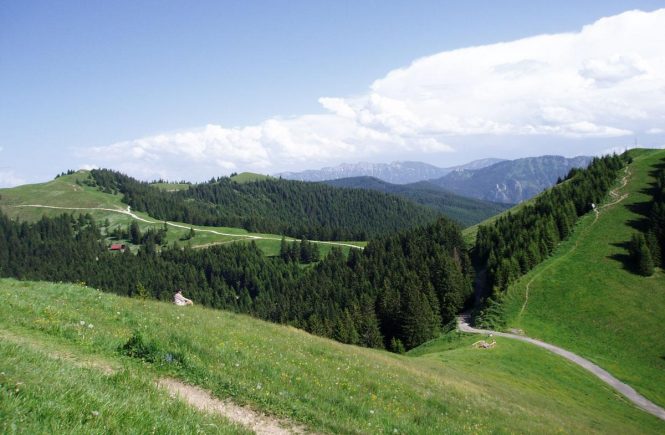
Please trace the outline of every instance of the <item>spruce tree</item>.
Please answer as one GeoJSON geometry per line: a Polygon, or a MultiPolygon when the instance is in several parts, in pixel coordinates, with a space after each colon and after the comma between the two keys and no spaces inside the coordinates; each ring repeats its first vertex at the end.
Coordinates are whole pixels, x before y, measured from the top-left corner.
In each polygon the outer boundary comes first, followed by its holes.
{"type": "Polygon", "coordinates": [[[642,233],[635,233],[632,237],[629,249],[631,258],[636,268],[637,273],[644,276],[651,276],[654,272],[654,262],[644,236],[642,233]]]}

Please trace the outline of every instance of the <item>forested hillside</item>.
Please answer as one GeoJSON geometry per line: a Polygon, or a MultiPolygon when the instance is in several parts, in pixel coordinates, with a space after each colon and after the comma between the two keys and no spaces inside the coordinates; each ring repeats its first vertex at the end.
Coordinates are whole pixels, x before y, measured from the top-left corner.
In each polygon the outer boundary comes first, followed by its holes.
{"type": "Polygon", "coordinates": [[[340,189],[325,185],[274,179],[261,180],[245,183],[237,183],[226,177],[211,180],[178,192],[166,192],[117,172],[108,170],[92,170],[92,182],[105,192],[120,192],[124,194],[123,201],[136,210],[146,212],[158,219],[170,220],[200,225],[242,227],[250,231],[275,233],[320,240],[362,240],[433,222],[440,215],[435,211],[394,196],[370,191],[354,189],[340,189]]]}
{"type": "Polygon", "coordinates": [[[373,177],[353,177],[327,181],[324,182],[332,186],[365,189],[392,194],[403,197],[419,204],[432,208],[453,219],[465,227],[478,223],[511,207],[511,205],[475,199],[458,195],[426,181],[409,184],[392,184],[373,177]]]}
{"type": "Polygon", "coordinates": [[[505,291],[510,284],[526,273],[552,253],[558,242],[567,238],[578,218],[593,209],[607,193],[617,177],[618,172],[626,163],[624,158],[615,155],[594,159],[586,170],[572,169],[566,180],[538,197],[535,202],[497,219],[492,224],[479,227],[474,252],[480,267],[486,270],[486,282],[493,295],[505,291]]]}
{"type": "Polygon", "coordinates": [[[90,216],[45,218],[33,223],[19,223],[0,214],[0,276],[36,280],[82,282],[122,295],[170,300],[176,288],[182,288],[189,297],[204,305],[251,314],[264,319],[293,325],[343,342],[373,347],[387,347],[397,351],[416,346],[436,336],[442,325],[451,321],[471,292],[471,266],[458,227],[445,219],[428,226],[370,242],[363,254],[353,249],[348,259],[337,248],[314,267],[304,268],[291,258],[266,258],[255,244],[234,244],[199,250],[169,246],[157,252],[151,242],[144,245],[137,254],[109,252],[98,227],[90,216]]]}

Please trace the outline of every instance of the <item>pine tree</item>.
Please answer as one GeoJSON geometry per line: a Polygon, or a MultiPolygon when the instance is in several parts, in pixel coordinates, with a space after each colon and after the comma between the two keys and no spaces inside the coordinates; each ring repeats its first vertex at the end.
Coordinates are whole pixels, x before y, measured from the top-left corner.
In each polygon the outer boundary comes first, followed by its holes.
{"type": "Polygon", "coordinates": [[[409,282],[404,290],[404,304],[402,308],[400,317],[401,323],[401,338],[406,348],[409,349],[417,346],[435,337],[438,332],[440,320],[437,317],[430,304],[426,295],[413,286],[409,282]]]}
{"type": "Polygon", "coordinates": [[[651,276],[654,272],[654,262],[644,236],[642,233],[635,233],[632,237],[629,248],[631,259],[633,260],[637,273],[644,276],[651,276]]]}
{"type": "Polygon", "coordinates": [[[129,231],[130,239],[131,243],[137,245],[141,243],[142,236],[139,225],[136,221],[132,221],[130,225],[129,231]]]}
{"type": "Polygon", "coordinates": [[[280,257],[283,261],[288,262],[290,259],[289,251],[289,247],[286,241],[285,237],[282,237],[280,244],[280,257]]]}
{"type": "Polygon", "coordinates": [[[311,261],[311,248],[310,243],[307,239],[307,238],[303,236],[301,241],[300,244],[300,251],[299,255],[300,257],[300,261],[303,263],[310,263],[311,261]]]}

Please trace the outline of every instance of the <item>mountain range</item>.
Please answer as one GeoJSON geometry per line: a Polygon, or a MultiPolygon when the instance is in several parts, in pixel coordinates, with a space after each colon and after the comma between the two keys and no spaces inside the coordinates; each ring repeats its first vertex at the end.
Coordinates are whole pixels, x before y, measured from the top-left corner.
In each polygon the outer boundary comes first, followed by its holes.
{"type": "Polygon", "coordinates": [[[304,181],[324,181],[328,184],[340,187],[350,187],[374,190],[400,195],[429,206],[440,209],[441,204],[451,201],[452,197],[441,192],[448,191],[464,197],[477,199],[493,203],[516,204],[532,197],[555,184],[557,179],[565,177],[572,168],[584,168],[590,163],[593,157],[583,156],[569,158],[558,156],[542,156],[508,160],[492,158],[477,160],[457,167],[442,168],[421,162],[396,162],[380,164],[362,162],[357,164],[344,164],[334,167],[298,172],[286,172],[276,175],[283,178],[304,181]]]}
{"type": "Polygon", "coordinates": [[[429,181],[433,184],[460,195],[483,200],[512,204],[521,202],[534,196],[555,184],[557,179],[565,177],[572,168],[584,168],[591,162],[592,157],[582,156],[567,158],[559,156],[540,156],[499,162],[490,166],[474,170],[467,169],[455,170],[438,179],[429,181]]]}
{"type": "Polygon", "coordinates": [[[373,163],[363,162],[352,164],[344,163],[334,167],[325,167],[319,170],[307,170],[299,172],[281,172],[274,176],[292,180],[305,181],[323,181],[354,177],[372,177],[395,184],[405,184],[439,178],[455,170],[469,170],[480,169],[502,161],[502,159],[488,158],[471,162],[463,165],[446,168],[442,168],[422,162],[406,161],[398,161],[390,163],[373,163]]]}

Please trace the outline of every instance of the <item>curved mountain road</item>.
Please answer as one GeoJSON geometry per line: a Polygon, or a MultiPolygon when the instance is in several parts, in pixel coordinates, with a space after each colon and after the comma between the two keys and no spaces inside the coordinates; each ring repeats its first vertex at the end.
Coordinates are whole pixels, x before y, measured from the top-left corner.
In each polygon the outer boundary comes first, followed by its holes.
{"type": "MultiPolygon", "coordinates": [[[[126,209],[116,209],[96,207],[69,207],[53,206],[38,204],[23,204],[10,206],[17,208],[25,207],[57,209],[66,210],[92,210],[105,211],[123,214],[127,215],[139,221],[151,224],[156,224],[165,223],[170,226],[183,229],[189,229],[193,226],[184,225],[166,221],[152,221],[141,217],[132,212],[130,206],[126,209]]],[[[281,238],[275,237],[259,236],[244,234],[234,234],[221,232],[209,229],[201,229],[195,228],[195,232],[200,232],[239,238],[238,241],[246,239],[259,240],[281,240],[281,238]]],[[[311,240],[310,243],[324,244],[328,244],[336,246],[344,246],[357,249],[364,249],[363,247],[347,243],[330,241],[325,241],[311,240]]]]}
{"type": "Polygon", "coordinates": [[[458,317],[458,329],[463,332],[497,336],[527,342],[547,350],[563,357],[590,372],[629,400],[638,407],[651,414],[665,421],[665,409],[655,404],[644,397],[631,387],[617,379],[608,372],[590,361],[578,355],[557,346],[535,339],[525,336],[497,331],[473,328],[469,323],[470,314],[463,314],[458,317]]]}
{"type": "MultiPolygon", "coordinates": [[[[630,386],[620,381],[605,370],[588,360],[578,355],[557,346],[525,336],[514,334],[475,328],[469,325],[470,315],[462,314],[458,319],[458,329],[463,332],[481,334],[487,334],[526,342],[538,346],[563,357],[587,370],[617,391],[641,409],[665,421],[665,409],[653,403],[638,393],[630,386]]],[[[630,171],[626,167],[620,186],[610,191],[610,197],[615,200],[594,209],[595,215],[592,225],[594,225],[600,216],[601,211],[622,201],[628,197],[627,193],[620,195],[618,191],[626,186],[630,177],[630,171]]],[[[520,316],[525,309],[528,301],[529,287],[540,274],[539,272],[526,284],[525,301],[520,311],[520,316]]],[[[571,250],[567,255],[574,251],[578,247],[579,239],[571,250]]],[[[542,274],[549,266],[541,271],[542,274]]]]}

